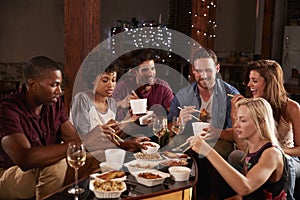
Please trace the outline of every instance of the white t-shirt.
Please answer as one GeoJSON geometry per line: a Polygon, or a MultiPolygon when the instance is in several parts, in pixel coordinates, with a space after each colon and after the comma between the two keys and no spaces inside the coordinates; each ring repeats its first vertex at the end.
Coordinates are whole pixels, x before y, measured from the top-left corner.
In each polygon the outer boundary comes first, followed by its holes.
{"type": "Polygon", "coordinates": [[[110,119],[115,119],[116,115],[117,107],[116,102],[113,98],[109,97],[107,98],[108,108],[105,112],[102,112],[98,111],[93,102],[93,101],[87,92],[78,92],[80,93],[76,94],[73,100],[72,105],[70,116],[70,119],[72,123],[76,129],[80,134],[86,134],[98,125],[102,125],[107,123],[110,119]]]}

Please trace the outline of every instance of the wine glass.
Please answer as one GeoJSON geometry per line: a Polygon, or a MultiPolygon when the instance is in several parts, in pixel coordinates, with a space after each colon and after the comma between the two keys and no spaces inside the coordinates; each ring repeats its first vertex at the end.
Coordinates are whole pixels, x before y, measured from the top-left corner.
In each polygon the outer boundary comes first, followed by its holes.
{"type": "Polygon", "coordinates": [[[159,117],[154,117],[153,120],[153,132],[156,137],[158,137],[158,144],[161,145],[160,143],[160,139],[163,135],[165,133],[163,129],[164,127],[164,119],[159,117]]]}
{"type": "Polygon", "coordinates": [[[185,125],[183,119],[179,117],[174,116],[172,121],[172,125],[171,130],[177,135],[181,134],[183,131],[185,127],[185,125]]]}
{"type": "Polygon", "coordinates": [[[78,187],[78,169],[85,164],[86,158],[86,152],[84,147],[83,144],[75,143],[76,142],[71,142],[68,144],[67,155],[67,161],[70,166],[75,169],[75,185],[74,187],[69,189],[68,192],[68,193],[77,195],[84,192],[84,189],[78,187]]]}

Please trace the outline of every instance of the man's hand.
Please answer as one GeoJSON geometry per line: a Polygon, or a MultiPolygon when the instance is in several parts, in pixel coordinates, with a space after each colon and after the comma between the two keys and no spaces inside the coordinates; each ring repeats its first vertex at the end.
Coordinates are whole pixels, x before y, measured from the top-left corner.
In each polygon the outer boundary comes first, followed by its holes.
{"type": "Polygon", "coordinates": [[[150,138],[146,137],[132,137],[134,138],[130,138],[130,139],[120,143],[120,147],[125,150],[127,151],[134,152],[140,151],[143,147],[143,149],[148,148],[144,146],[141,144],[141,142],[146,141],[150,141],[150,138]]]}
{"type": "Polygon", "coordinates": [[[179,116],[179,118],[181,118],[183,120],[184,124],[185,124],[192,119],[192,115],[191,117],[192,113],[196,112],[195,111],[196,106],[195,108],[195,106],[185,106],[185,107],[181,109],[179,116]]]}

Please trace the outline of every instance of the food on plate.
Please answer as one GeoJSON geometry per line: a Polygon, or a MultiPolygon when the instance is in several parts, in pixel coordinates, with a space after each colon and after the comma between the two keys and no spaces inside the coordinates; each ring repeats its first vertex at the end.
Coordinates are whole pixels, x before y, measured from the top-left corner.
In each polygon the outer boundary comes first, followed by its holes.
{"type": "Polygon", "coordinates": [[[139,173],[138,176],[139,177],[147,179],[154,179],[163,178],[158,174],[154,174],[150,172],[141,172],[143,173],[139,173]]]}
{"type": "Polygon", "coordinates": [[[124,164],[124,168],[125,167],[127,168],[129,172],[139,172],[144,171],[148,169],[152,169],[156,167],[159,163],[157,161],[153,161],[147,160],[136,159],[124,164]]]}
{"type": "Polygon", "coordinates": [[[94,186],[95,190],[102,191],[119,191],[124,190],[125,186],[124,182],[120,181],[101,181],[95,180],[94,182],[94,186]]]}
{"type": "Polygon", "coordinates": [[[167,177],[170,177],[170,175],[169,173],[165,173],[161,171],[157,170],[146,170],[148,171],[133,172],[131,173],[135,178],[137,182],[143,185],[150,187],[161,184],[164,182],[167,177]]]}
{"type": "Polygon", "coordinates": [[[172,152],[166,151],[165,152],[164,150],[163,155],[169,158],[176,158],[179,156],[177,154],[172,152]]]}
{"type": "Polygon", "coordinates": [[[130,167],[139,168],[146,169],[150,169],[154,167],[154,165],[149,163],[147,164],[142,164],[138,163],[136,164],[129,164],[130,167]]]}
{"type": "Polygon", "coordinates": [[[184,166],[188,164],[189,163],[185,160],[180,159],[178,160],[168,160],[161,162],[162,165],[169,166],[169,167],[172,166],[184,166]]]}
{"type": "Polygon", "coordinates": [[[155,153],[149,154],[139,152],[135,154],[134,155],[136,159],[152,160],[157,160],[161,159],[161,155],[160,157],[159,153],[155,153]]]}
{"type": "Polygon", "coordinates": [[[179,154],[168,151],[164,151],[163,154],[165,156],[169,158],[188,158],[188,155],[186,154],[179,154]]]}
{"type": "Polygon", "coordinates": [[[125,172],[121,171],[110,171],[112,172],[105,173],[97,176],[97,178],[99,178],[103,180],[109,180],[119,178],[121,178],[125,176],[125,172]]]}

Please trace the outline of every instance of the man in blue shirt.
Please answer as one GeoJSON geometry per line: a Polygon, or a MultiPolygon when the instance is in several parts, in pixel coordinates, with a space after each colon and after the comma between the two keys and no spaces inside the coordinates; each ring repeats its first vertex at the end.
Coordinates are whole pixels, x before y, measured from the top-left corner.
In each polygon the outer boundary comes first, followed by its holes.
{"type": "MultiPolygon", "coordinates": [[[[174,116],[179,117],[186,123],[184,132],[181,134],[174,137],[170,146],[177,146],[185,142],[186,138],[193,135],[192,122],[198,121],[197,118],[205,122],[209,122],[211,126],[210,130],[215,130],[209,133],[209,138],[207,138],[207,142],[215,148],[220,155],[226,159],[229,154],[233,149],[234,142],[232,134],[226,135],[225,129],[233,127],[232,126],[230,115],[231,111],[231,95],[239,94],[239,91],[234,87],[219,78],[220,65],[218,63],[216,54],[211,50],[202,48],[194,54],[193,61],[192,72],[196,81],[186,87],[179,90],[176,94],[171,104],[170,111],[168,115],[168,121],[171,122],[174,116]],[[226,138],[230,138],[230,141],[226,138]]],[[[214,185],[207,182],[210,179],[215,179],[211,176],[216,176],[216,180],[218,177],[217,172],[208,172],[214,167],[208,167],[208,163],[205,158],[201,159],[197,159],[200,174],[198,186],[202,194],[205,189],[201,188],[200,184],[207,185],[214,185]]],[[[215,189],[213,193],[219,193],[215,189]]],[[[213,188],[209,187],[206,191],[213,188]]],[[[199,157],[196,154],[195,157],[199,157]]]]}

